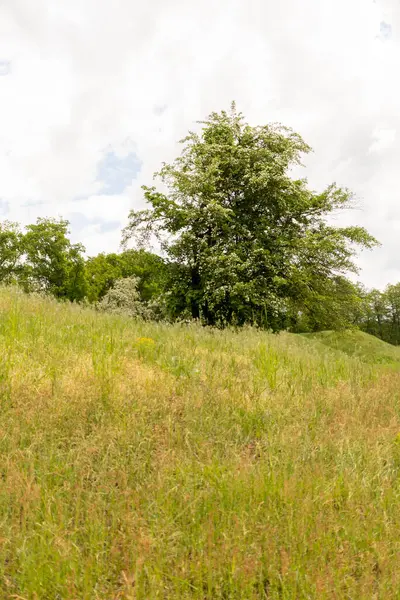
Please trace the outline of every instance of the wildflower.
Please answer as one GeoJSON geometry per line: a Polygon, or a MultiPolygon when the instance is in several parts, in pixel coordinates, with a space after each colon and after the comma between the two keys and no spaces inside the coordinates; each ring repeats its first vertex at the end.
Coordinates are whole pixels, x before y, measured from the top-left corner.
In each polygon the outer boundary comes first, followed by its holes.
{"type": "Polygon", "coordinates": [[[137,342],[140,344],[155,344],[155,342],[152,338],[144,337],[138,337],[140,338],[136,338],[136,342],[137,342]]]}

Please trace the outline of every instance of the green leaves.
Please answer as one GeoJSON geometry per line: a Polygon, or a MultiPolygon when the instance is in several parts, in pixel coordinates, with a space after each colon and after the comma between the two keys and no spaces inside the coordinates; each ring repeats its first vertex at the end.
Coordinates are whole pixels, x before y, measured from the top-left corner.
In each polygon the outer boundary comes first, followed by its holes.
{"type": "Polygon", "coordinates": [[[356,271],[354,256],[356,247],[372,248],[377,242],[361,227],[335,228],[328,226],[325,219],[332,211],[351,207],[352,193],[333,184],[319,195],[308,189],[306,180],[294,180],[290,177],[291,167],[301,164],[301,156],[311,150],[298,134],[279,124],[251,127],[233,105],[230,112],[213,113],[202,123],[201,133],[190,132],[182,142],[182,154],[171,164],[164,164],[157,175],[167,192],[161,193],[154,187],[143,188],[149,209],[131,213],[129,224],[124,233],[124,242],[133,238],[138,245],[148,242],[153,234],[159,239],[166,251],[171,265],[169,286],[181,299],[179,307],[183,314],[189,309],[193,318],[201,318],[204,323],[222,325],[234,322],[240,324],[249,322],[278,329],[294,323],[297,318],[293,305],[298,301],[304,310],[313,311],[318,321],[316,303],[346,287],[344,276],[349,271],[356,271]]]}
{"type": "Polygon", "coordinates": [[[114,285],[110,288],[98,304],[97,308],[101,311],[133,318],[149,318],[152,314],[141,300],[140,293],[138,289],[139,281],[137,277],[132,276],[116,280],[114,285]]]}
{"type": "Polygon", "coordinates": [[[5,221],[0,224],[0,282],[4,284],[12,282],[20,271],[21,269],[21,260],[23,252],[22,243],[22,234],[18,225],[18,224],[7,221],[5,221]]]}
{"type": "Polygon", "coordinates": [[[154,254],[141,250],[128,250],[119,254],[114,253],[106,254],[100,254],[87,260],[86,267],[86,271],[88,291],[88,298],[90,302],[96,302],[102,299],[105,295],[114,285],[117,280],[125,278],[134,277],[138,278],[138,291],[143,301],[149,301],[160,294],[163,288],[163,284],[166,274],[166,268],[162,258],[154,254]]]}
{"type": "Polygon", "coordinates": [[[373,289],[368,291],[360,286],[360,294],[361,302],[359,311],[357,315],[357,325],[366,332],[376,336],[387,342],[397,345],[400,345],[400,283],[396,284],[388,285],[384,291],[373,289]]]}
{"type": "Polygon", "coordinates": [[[86,292],[85,267],[83,253],[85,248],[80,244],[71,244],[68,235],[68,221],[38,218],[36,224],[28,225],[24,234],[17,224],[6,221],[0,225],[0,282],[5,283],[20,283],[26,291],[43,291],[51,294],[59,298],[67,298],[71,300],[82,300],[86,292]]]}
{"type": "MultiPolygon", "coordinates": [[[[164,281],[166,277],[166,265],[161,257],[143,250],[128,250],[119,254],[102,254],[85,260],[83,245],[70,243],[68,227],[69,223],[65,220],[39,218],[36,223],[27,226],[23,233],[17,224],[5,221],[0,226],[0,283],[19,283],[26,292],[36,291],[48,293],[60,299],[67,299],[71,301],[81,301],[85,299],[92,303],[100,301],[114,286],[117,281],[134,277],[140,300],[145,305],[159,296],[164,287],[164,281]]],[[[131,282],[126,283],[132,287],[131,282]]]]}
{"type": "Polygon", "coordinates": [[[82,300],[86,293],[86,284],[83,252],[85,248],[80,244],[72,244],[68,237],[68,221],[60,220],[39,218],[36,223],[26,227],[26,232],[22,239],[22,246],[24,257],[22,277],[22,282],[27,290],[33,289],[47,292],[59,298],[65,298],[71,300],[82,300]]]}

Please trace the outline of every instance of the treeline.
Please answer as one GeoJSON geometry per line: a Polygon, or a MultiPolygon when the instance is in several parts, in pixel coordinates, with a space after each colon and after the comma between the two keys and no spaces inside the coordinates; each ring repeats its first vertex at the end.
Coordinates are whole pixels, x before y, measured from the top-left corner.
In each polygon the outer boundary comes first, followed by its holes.
{"type": "Polygon", "coordinates": [[[129,278],[136,283],[140,302],[147,303],[159,296],[164,288],[166,266],[162,258],[144,250],[129,250],[119,253],[102,254],[89,258],[85,258],[83,244],[73,244],[69,237],[69,221],[39,218],[35,224],[28,225],[23,231],[16,223],[5,221],[0,226],[0,281],[4,284],[18,284],[27,292],[45,292],[61,300],[68,300],[72,302],[86,302],[95,304],[102,300],[117,281],[129,278]]]}
{"type": "Polygon", "coordinates": [[[392,285],[388,285],[384,291],[375,289],[368,291],[361,286],[358,287],[359,297],[359,308],[353,323],[364,331],[378,337],[387,342],[396,345],[400,345],[400,283],[392,285]]]}
{"type": "MultiPolygon", "coordinates": [[[[97,256],[86,258],[83,244],[73,244],[69,237],[69,224],[67,220],[38,219],[36,223],[29,225],[23,231],[17,224],[6,221],[0,225],[0,281],[4,284],[17,284],[27,292],[45,292],[57,298],[75,302],[84,302],[106,309],[105,297],[111,299],[110,308],[117,306],[124,312],[130,312],[170,320],[192,318],[191,303],[172,288],[186,283],[177,279],[176,274],[180,264],[143,249],[130,249],[116,253],[101,253],[97,256]],[[122,298],[123,281],[128,297],[122,298]],[[115,299],[118,291],[121,298],[120,304],[115,299]]],[[[329,286],[320,281],[320,287],[315,286],[307,298],[282,298],[280,309],[280,320],[271,321],[269,325],[273,330],[286,329],[298,332],[317,331],[323,329],[357,327],[393,344],[400,344],[400,284],[389,285],[385,291],[373,290],[369,291],[359,284],[355,285],[343,277],[332,277],[329,286]]],[[[251,318],[245,322],[254,324],[251,318]]],[[[188,285],[187,293],[192,292],[188,285]]]]}
{"type": "Polygon", "coordinates": [[[331,213],[352,207],[352,193],[333,184],[319,194],[310,190],[305,179],[293,179],[293,168],[310,149],[298,134],[280,125],[249,126],[233,104],[229,112],[213,113],[202,123],[201,133],[190,132],[182,142],[182,153],[172,164],[165,164],[156,176],[163,184],[163,193],[155,187],[143,187],[147,209],[132,212],[122,237],[124,251],[85,258],[83,245],[70,242],[67,220],[40,219],[22,231],[16,224],[5,222],[0,227],[0,281],[17,284],[27,291],[43,291],[61,299],[94,304],[98,309],[144,317],[170,320],[195,319],[206,325],[218,326],[250,324],[275,331],[285,329],[296,332],[359,327],[392,343],[400,344],[400,294],[397,286],[389,286],[385,292],[368,291],[350,281],[349,273],[357,273],[355,258],[357,250],[372,249],[378,243],[362,226],[334,227],[327,222],[331,213]],[[157,239],[164,258],[150,251],[150,243],[157,239]]]}

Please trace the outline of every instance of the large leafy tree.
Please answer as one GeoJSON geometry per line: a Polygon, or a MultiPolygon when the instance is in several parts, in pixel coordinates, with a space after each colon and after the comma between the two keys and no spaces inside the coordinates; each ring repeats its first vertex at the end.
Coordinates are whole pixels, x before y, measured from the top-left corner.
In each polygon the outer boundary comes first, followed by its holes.
{"type": "Polygon", "coordinates": [[[77,301],[83,299],[86,293],[85,264],[83,253],[85,248],[80,244],[72,244],[68,236],[68,221],[62,220],[39,218],[35,224],[28,225],[23,239],[24,259],[22,280],[26,289],[37,289],[48,292],[56,297],[77,301]]]}
{"type": "Polygon", "coordinates": [[[325,219],[331,212],[351,206],[352,195],[347,191],[332,185],[321,193],[314,193],[303,179],[293,179],[290,169],[300,164],[301,155],[311,151],[301,137],[289,129],[279,125],[249,126],[233,104],[230,112],[213,113],[202,123],[201,133],[192,132],[182,141],[183,153],[171,164],[164,164],[158,175],[166,191],[159,191],[154,187],[143,187],[149,209],[131,212],[128,226],[124,233],[125,242],[132,237],[141,245],[154,235],[158,237],[171,262],[171,306],[178,312],[190,311],[192,317],[201,319],[208,324],[240,323],[251,322],[274,328],[286,327],[293,318],[293,302],[312,309],[313,301],[317,306],[319,292],[328,293],[337,289],[338,278],[345,276],[348,271],[355,271],[354,254],[357,247],[370,248],[377,242],[361,227],[334,228],[325,219]]]}

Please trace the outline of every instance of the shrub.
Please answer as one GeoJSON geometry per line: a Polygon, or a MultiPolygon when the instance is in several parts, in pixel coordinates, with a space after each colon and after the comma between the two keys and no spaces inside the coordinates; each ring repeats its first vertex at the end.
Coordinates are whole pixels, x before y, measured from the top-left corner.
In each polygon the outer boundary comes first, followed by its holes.
{"type": "Polygon", "coordinates": [[[117,280],[114,285],[105,295],[97,305],[98,310],[105,312],[127,316],[135,318],[152,319],[152,311],[141,299],[138,287],[140,279],[133,276],[117,280]]]}

